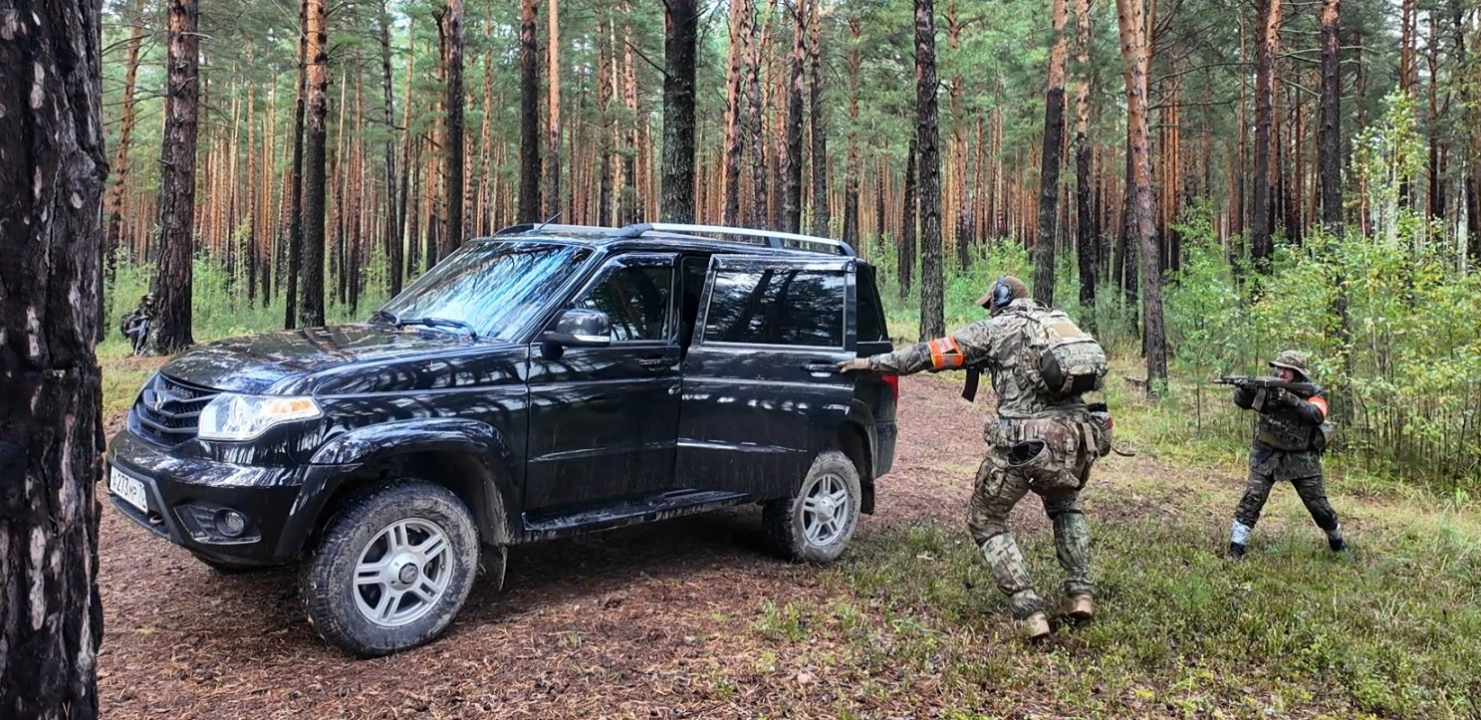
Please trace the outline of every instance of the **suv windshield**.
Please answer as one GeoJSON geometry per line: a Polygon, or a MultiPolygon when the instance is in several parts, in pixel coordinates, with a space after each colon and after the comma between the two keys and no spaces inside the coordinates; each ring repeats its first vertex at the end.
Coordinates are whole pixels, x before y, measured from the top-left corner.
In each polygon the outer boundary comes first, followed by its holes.
{"type": "Polygon", "coordinates": [[[467,245],[452,254],[377,311],[373,319],[446,328],[456,331],[460,327],[472,329],[479,338],[513,340],[513,334],[544,310],[590,252],[588,248],[564,244],[533,242],[480,242],[467,245]]]}

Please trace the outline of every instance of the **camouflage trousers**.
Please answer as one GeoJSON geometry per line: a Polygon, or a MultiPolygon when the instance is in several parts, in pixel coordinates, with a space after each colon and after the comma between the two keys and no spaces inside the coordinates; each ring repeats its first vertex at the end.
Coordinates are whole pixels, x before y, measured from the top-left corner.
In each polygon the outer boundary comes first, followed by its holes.
{"type": "MultiPolygon", "coordinates": [[[[1317,526],[1330,533],[1338,527],[1338,519],[1325,494],[1322,475],[1314,475],[1290,480],[1298,495],[1317,526]]],[[[1252,529],[1258,520],[1276,481],[1273,476],[1252,470],[1249,474],[1246,490],[1236,509],[1234,516],[1236,521],[1252,529]]]]}
{"type": "Polygon", "coordinates": [[[1012,464],[1008,444],[994,444],[978,470],[974,492],[969,503],[968,528],[990,566],[996,584],[1009,598],[1010,609],[1014,617],[1021,620],[1045,609],[1044,601],[1032,590],[1032,581],[1024,558],[1007,524],[1010,512],[1028,492],[1033,491],[1041,497],[1046,512],[1052,523],[1057,558],[1067,575],[1062,587],[1065,596],[1092,596],[1095,588],[1090,576],[1090,539],[1089,524],[1083,513],[1079,495],[1093,462],[1088,453],[1067,450],[1050,441],[1050,449],[1059,451],[1048,454],[1046,464],[1065,477],[1078,479],[1072,483],[1045,483],[1042,465],[1037,472],[1012,464]]]}

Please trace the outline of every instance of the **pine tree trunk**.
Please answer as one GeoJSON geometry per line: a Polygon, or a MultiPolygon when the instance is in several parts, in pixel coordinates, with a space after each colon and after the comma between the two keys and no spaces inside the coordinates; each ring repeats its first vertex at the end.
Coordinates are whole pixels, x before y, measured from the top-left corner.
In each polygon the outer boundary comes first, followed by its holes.
{"type": "Polygon", "coordinates": [[[800,231],[801,222],[803,129],[803,68],[805,52],[806,13],[808,0],[793,0],[789,3],[789,10],[795,21],[793,27],[793,44],[788,63],[785,139],[785,148],[782,156],[784,191],[782,221],[782,230],[795,233],[800,231]]]}
{"type": "Polygon", "coordinates": [[[464,213],[465,207],[465,186],[464,165],[466,149],[465,143],[464,92],[464,0],[448,0],[446,17],[448,50],[447,55],[447,84],[446,88],[447,132],[445,158],[446,208],[447,228],[442,240],[443,250],[438,257],[443,257],[462,245],[467,235],[464,213]]]}
{"type": "Polygon", "coordinates": [[[559,21],[557,0],[548,0],[548,43],[546,54],[548,67],[547,76],[548,83],[547,110],[548,127],[547,138],[547,156],[545,161],[547,172],[546,200],[543,215],[548,218],[561,214],[561,160],[561,107],[559,21]]]}
{"type": "Polygon", "coordinates": [[[326,0],[307,0],[307,40],[305,57],[307,61],[305,131],[302,273],[303,281],[299,318],[302,327],[322,326],[325,322],[324,269],[326,206],[326,152],[328,108],[327,96],[328,76],[326,0]]]}
{"type": "Polygon", "coordinates": [[[849,55],[849,122],[844,204],[843,240],[857,249],[862,243],[860,227],[859,166],[858,142],[859,110],[859,93],[862,71],[862,60],[860,48],[861,22],[856,16],[849,19],[850,46],[849,55]]]}
{"type": "Polygon", "coordinates": [[[765,36],[761,33],[760,23],[752,22],[750,29],[750,38],[747,44],[746,70],[748,111],[744,124],[749,147],[750,165],[752,173],[750,212],[747,226],[754,228],[762,228],[768,224],[768,190],[763,122],[763,101],[761,87],[762,59],[762,44],[765,36]]]}
{"type": "Polygon", "coordinates": [[[1076,208],[1077,230],[1076,239],[1079,279],[1079,298],[1081,310],[1081,323],[1085,330],[1092,333],[1096,332],[1096,283],[1099,271],[1097,252],[1099,233],[1091,201],[1091,150],[1088,136],[1089,120],[1089,93],[1094,70],[1090,63],[1090,44],[1092,40],[1090,12],[1090,0],[1077,0],[1076,9],[1077,33],[1077,69],[1080,76],[1077,83],[1076,106],[1077,116],[1074,143],[1076,158],[1076,208]]]}
{"type": "Polygon", "coordinates": [[[382,0],[379,20],[384,118],[386,133],[384,145],[384,172],[386,199],[384,248],[386,255],[389,292],[392,297],[400,294],[404,275],[402,252],[402,240],[395,196],[397,186],[395,122],[390,40],[390,19],[387,7],[388,0],[382,0]]]}
{"type": "Polygon", "coordinates": [[[194,239],[198,93],[199,85],[198,60],[199,38],[197,32],[198,8],[194,0],[169,0],[168,78],[165,105],[165,127],[161,152],[160,211],[161,252],[152,285],[157,315],[152,319],[149,341],[151,351],[158,354],[170,354],[193,344],[191,312],[194,239]]]}
{"type": "Polygon", "coordinates": [[[661,201],[660,216],[666,221],[688,223],[694,220],[694,193],[697,38],[699,19],[698,0],[665,0],[665,67],[663,91],[663,141],[660,197],[661,201]]]}
{"type": "Polygon", "coordinates": [[[287,272],[285,276],[285,330],[299,327],[300,277],[302,271],[303,241],[303,161],[307,84],[307,68],[308,0],[302,0],[300,4],[300,26],[292,166],[289,179],[291,186],[290,219],[287,253],[287,272]]]}
{"type": "Polygon", "coordinates": [[[99,505],[96,497],[103,443],[101,375],[94,350],[100,319],[97,302],[78,301],[100,293],[102,234],[100,218],[107,163],[101,108],[101,1],[31,3],[18,0],[6,14],[0,52],[0,153],[5,158],[0,170],[0,289],[0,435],[0,676],[0,717],[30,720],[90,720],[97,717],[96,659],[103,631],[103,614],[97,585],[99,505]]]}
{"type": "Polygon", "coordinates": [[[912,286],[917,240],[917,211],[919,203],[917,194],[918,138],[911,138],[908,147],[906,165],[906,173],[903,189],[903,203],[897,256],[900,296],[902,300],[908,296],[912,286]]]}
{"type": "Polygon", "coordinates": [[[1150,142],[1147,112],[1147,80],[1148,52],[1141,8],[1139,0],[1117,0],[1128,110],[1128,130],[1134,195],[1132,209],[1141,258],[1144,340],[1149,394],[1158,395],[1165,391],[1167,378],[1166,340],[1162,317],[1160,251],[1154,236],[1153,195],[1149,149],[1150,142]]]}
{"type": "Polygon", "coordinates": [[[824,111],[824,77],[821,53],[820,0],[812,0],[809,13],[811,141],[812,193],[812,234],[821,237],[829,237],[830,219],[826,117],[824,111]]]}
{"type": "Polygon", "coordinates": [[[1059,181],[1065,122],[1065,68],[1067,52],[1067,35],[1064,31],[1068,10],[1068,0],[1052,0],[1052,29],[1054,39],[1049,62],[1041,158],[1037,232],[1033,251],[1034,267],[1033,295],[1035,300],[1047,306],[1052,305],[1054,296],[1055,252],[1057,241],[1056,222],[1058,209],[1059,181]]]}
{"type": "Polygon", "coordinates": [[[1320,172],[1322,219],[1324,232],[1340,237],[1342,231],[1343,217],[1341,198],[1341,148],[1340,125],[1341,81],[1340,69],[1339,18],[1340,0],[1323,0],[1320,18],[1321,24],[1321,111],[1320,172]]]}
{"type": "Polygon", "coordinates": [[[921,249],[921,309],[919,329],[921,341],[945,336],[941,212],[941,180],[937,99],[937,77],[935,59],[934,0],[915,0],[915,27],[919,172],[921,218],[922,222],[921,249]]]}
{"type": "Polygon", "coordinates": [[[1273,107],[1275,87],[1275,64],[1281,15],[1281,0],[1256,0],[1260,35],[1257,39],[1255,140],[1253,170],[1252,235],[1252,254],[1260,268],[1267,268],[1268,259],[1273,252],[1271,219],[1273,215],[1270,175],[1271,167],[1273,107]]]}
{"type": "MultiPolygon", "coordinates": [[[[135,88],[139,63],[140,50],[144,35],[143,0],[135,0],[130,14],[130,34],[126,63],[118,145],[111,173],[113,177],[113,186],[109,196],[106,232],[104,239],[104,263],[106,280],[111,281],[115,277],[117,254],[122,230],[122,211],[124,192],[129,176],[128,157],[135,120],[135,88]]],[[[108,307],[100,292],[101,319],[107,320],[108,307]]],[[[98,322],[99,332],[105,332],[109,322],[98,322]]],[[[141,258],[133,258],[136,263],[141,258]]]]}
{"type": "Polygon", "coordinates": [[[538,0],[522,0],[520,35],[521,80],[520,109],[520,178],[518,222],[523,223],[541,221],[540,181],[541,167],[539,145],[539,73],[537,27],[538,0]]]}
{"type": "Polygon", "coordinates": [[[751,26],[754,22],[754,5],[752,0],[733,0],[729,10],[729,32],[730,42],[727,73],[727,106],[724,153],[724,201],[723,224],[734,227],[740,223],[741,169],[744,146],[742,128],[746,108],[743,87],[750,42],[751,26]]]}

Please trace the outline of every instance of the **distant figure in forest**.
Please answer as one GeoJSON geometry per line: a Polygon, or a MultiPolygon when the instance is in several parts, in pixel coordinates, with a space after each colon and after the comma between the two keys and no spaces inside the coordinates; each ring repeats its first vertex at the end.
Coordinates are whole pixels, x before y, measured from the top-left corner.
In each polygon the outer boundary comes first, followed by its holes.
{"type": "MultiPolygon", "coordinates": [[[[1235,511],[1226,558],[1239,559],[1245,555],[1248,540],[1275,483],[1283,480],[1291,482],[1314,521],[1327,535],[1332,552],[1348,551],[1338,519],[1325,494],[1320,455],[1325,449],[1331,426],[1327,422],[1329,407],[1319,387],[1312,386],[1309,397],[1282,387],[1262,387],[1258,378],[1240,378],[1233,392],[1233,400],[1240,408],[1257,410],[1259,417],[1252,441],[1247,488],[1235,511]]],[[[1285,350],[1269,363],[1280,382],[1313,384],[1305,356],[1297,351],[1285,350]]]]}
{"type": "Polygon", "coordinates": [[[1086,405],[1081,393],[1098,390],[1107,368],[1103,348],[1059,310],[1048,309],[1031,299],[1022,280],[1003,275],[979,302],[991,315],[948,336],[888,353],[841,363],[840,371],[872,371],[902,375],[931,370],[979,368],[988,372],[998,399],[997,417],[988,421],[983,434],[990,447],[977,473],[967,517],[969,532],[990,566],[998,588],[1007,596],[1010,611],[1029,640],[1041,639],[1051,632],[1043,600],[1034,592],[1027,564],[1006,522],[1012,509],[1030,490],[1040,496],[1052,524],[1057,558],[1068,576],[1064,583],[1064,613],[1076,621],[1091,619],[1094,587],[1090,573],[1090,529],[1079,498],[1095,461],[1110,452],[1110,422],[1102,404],[1086,405]]]}
{"type": "Polygon", "coordinates": [[[123,335],[130,340],[133,354],[137,356],[144,354],[146,344],[152,325],[155,297],[152,292],[144,295],[136,308],[122,318],[120,325],[120,329],[123,335]]]}

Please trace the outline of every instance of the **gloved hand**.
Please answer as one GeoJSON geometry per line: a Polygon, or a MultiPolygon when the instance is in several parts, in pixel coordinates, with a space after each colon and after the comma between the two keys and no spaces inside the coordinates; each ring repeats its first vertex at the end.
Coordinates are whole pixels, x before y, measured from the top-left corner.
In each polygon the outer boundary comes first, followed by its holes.
{"type": "Polygon", "coordinates": [[[867,358],[857,358],[845,361],[838,364],[837,369],[839,373],[844,373],[852,371],[867,371],[872,369],[871,359],[867,358]]]}

